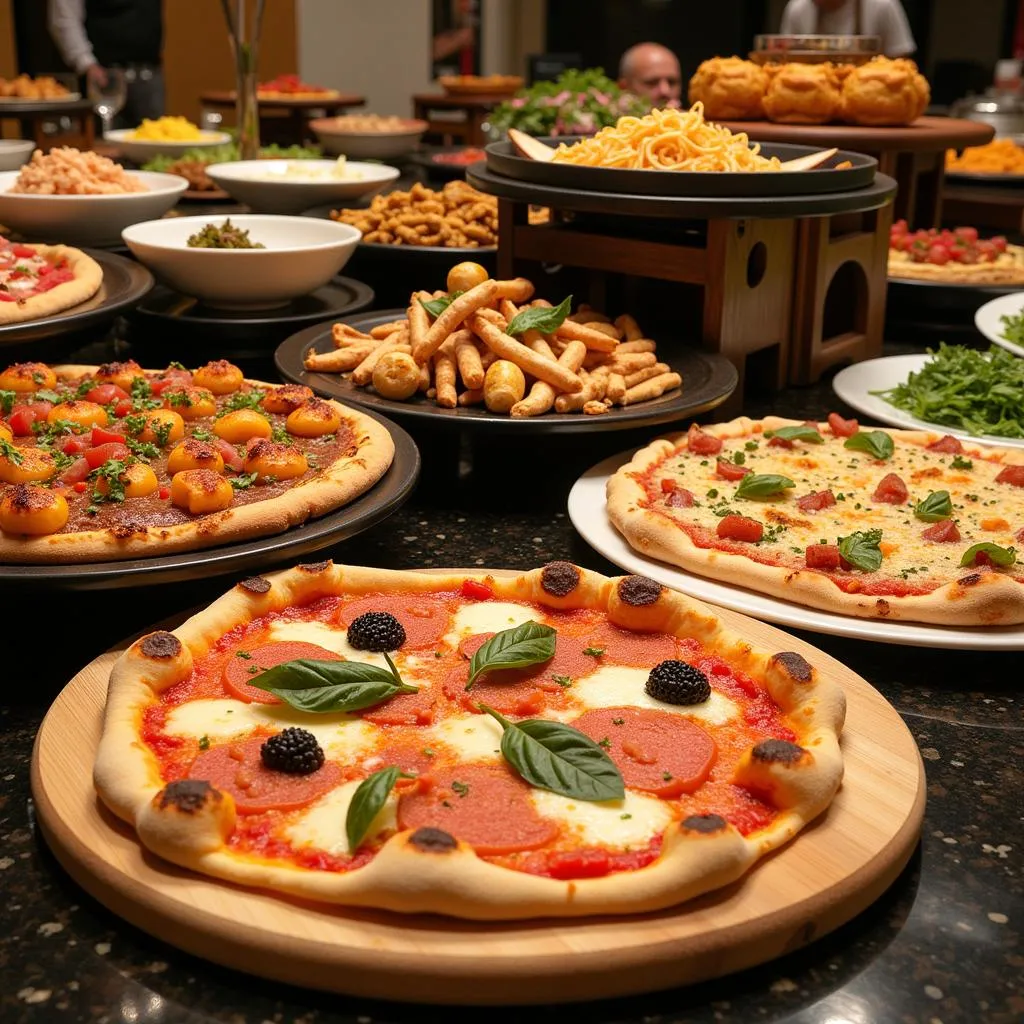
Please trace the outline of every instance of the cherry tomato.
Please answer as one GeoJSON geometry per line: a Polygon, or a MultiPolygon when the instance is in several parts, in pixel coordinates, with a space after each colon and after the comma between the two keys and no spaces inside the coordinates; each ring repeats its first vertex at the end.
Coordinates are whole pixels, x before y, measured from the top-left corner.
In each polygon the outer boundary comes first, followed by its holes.
{"type": "Polygon", "coordinates": [[[51,402],[40,401],[27,403],[14,410],[10,416],[8,421],[14,436],[28,436],[32,434],[32,424],[39,421],[44,421],[53,406],[51,402]]]}
{"type": "Polygon", "coordinates": [[[73,488],[76,493],[84,493],[87,488],[87,484],[83,481],[79,480],[73,484],[73,488]]]}
{"type": "Polygon", "coordinates": [[[74,436],[67,439],[62,446],[61,450],[67,455],[78,455],[92,447],[92,442],[88,437],[82,436],[74,436]]]}
{"type": "Polygon", "coordinates": [[[976,228],[967,226],[963,226],[955,228],[955,236],[968,242],[975,242],[978,238],[978,232],[976,228]]]}
{"type": "Polygon", "coordinates": [[[167,487],[161,487],[158,492],[159,499],[166,500],[170,497],[170,489],[167,487]]]}
{"type": "Polygon", "coordinates": [[[121,460],[128,458],[131,453],[124,443],[106,443],[97,447],[91,448],[84,454],[84,458],[91,470],[103,465],[106,461],[114,459],[121,460]]]}
{"type": "Polygon", "coordinates": [[[942,245],[936,244],[929,248],[927,256],[927,262],[935,265],[942,266],[948,263],[950,259],[950,252],[948,248],[942,245]]]}
{"type": "Polygon", "coordinates": [[[461,593],[465,597],[477,600],[485,600],[493,598],[494,595],[490,588],[483,584],[476,581],[467,579],[462,582],[461,589],[461,593]]]}
{"type": "Polygon", "coordinates": [[[93,426],[91,432],[91,445],[95,447],[111,443],[123,445],[125,439],[123,433],[106,429],[98,426],[93,426]]]}
{"type": "Polygon", "coordinates": [[[994,236],[990,240],[998,253],[1002,253],[1006,252],[1008,243],[1006,237],[1002,236],[994,236]]]}
{"type": "Polygon", "coordinates": [[[111,383],[106,383],[98,385],[90,390],[85,396],[86,400],[102,405],[106,405],[117,400],[129,399],[129,395],[123,388],[111,383]]]}
{"type": "MultiPolygon", "coordinates": [[[[90,471],[90,467],[85,458],[78,458],[70,467],[62,473],[60,478],[63,483],[73,485],[84,482],[90,471]]],[[[75,490],[80,489],[76,485],[75,490]]],[[[81,490],[84,491],[84,485],[81,490]]]]}
{"type": "Polygon", "coordinates": [[[122,418],[132,413],[133,407],[131,400],[126,399],[122,399],[115,404],[114,411],[115,417],[122,418]]]}

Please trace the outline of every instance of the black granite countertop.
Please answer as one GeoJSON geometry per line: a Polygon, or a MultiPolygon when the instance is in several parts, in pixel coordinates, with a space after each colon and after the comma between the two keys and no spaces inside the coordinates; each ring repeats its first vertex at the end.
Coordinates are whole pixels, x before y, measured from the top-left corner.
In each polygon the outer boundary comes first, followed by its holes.
{"type": "MultiPolygon", "coordinates": [[[[638,997],[550,1008],[446,1009],[351,999],[274,984],[198,960],[128,925],[86,895],[61,870],[35,830],[28,774],[33,737],[50,701],[74,673],[111,643],[222,592],[231,580],[209,579],[139,592],[27,598],[3,593],[5,643],[0,740],[0,1018],[4,1023],[247,1024],[387,1024],[440,1020],[681,1024],[773,1022],[812,1024],[1010,1024],[1024,1020],[1024,889],[1021,878],[1024,825],[1023,655],[934,651],[805,634],[804,638],[841,659],[875,685],[900,712],[921,748],[928,774],[928,800],[921,845],[901,877],[868,911],[824,939],[773,963],[710,983],[638,997]]],[[[645,441],[644,435],[609,435],[544,442],[544,448],[458,448],[441,436],[418,435],[425,460],[424,478],[410,502],[385,523],[327,552],[334,560],[396,568],[478,565],[529,568],[558,557],[613,574],[617,571],[576,535],[564,511],[569,487],[582,470],[608,455],[645,441]]],[[[823,384],[748,403],[751,416],[781,410],[803,418],[842,408],[823,384]]]]}

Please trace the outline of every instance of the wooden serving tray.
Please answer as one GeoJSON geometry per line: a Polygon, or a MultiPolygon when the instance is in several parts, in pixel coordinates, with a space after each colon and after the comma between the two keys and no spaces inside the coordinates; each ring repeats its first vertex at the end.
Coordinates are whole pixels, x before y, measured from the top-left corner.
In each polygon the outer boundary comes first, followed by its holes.
{"type": "Polygon", "coordinates": [[[796,651],[843,685],[849,709],[842,741],[846,770],[844,783],[828,812],[736,883],[674,909],[642,915],[482,924],[433,915],[415,916],[311,904],[227,884],[161,862],[140,846],[129,827],[109,814],[96,797],[90,780],[110,669],[124,645],[102,654],[74,677],[57,698],[38,732],[32,764],[32,787],[40,829],[63,867],[91,895],[139,928],[204,959],[280,981],[364,997],[443,1004],[513,1004],[589,1000],[667,988],[727,974],[786,954],[833,930],[871,905],[895,881],[917,844],[925,803],[925,773],[915,742],[897,712],[863,678],[805,642],[740,614],[717,610],[727,624],[769,649],[796,651]]]}

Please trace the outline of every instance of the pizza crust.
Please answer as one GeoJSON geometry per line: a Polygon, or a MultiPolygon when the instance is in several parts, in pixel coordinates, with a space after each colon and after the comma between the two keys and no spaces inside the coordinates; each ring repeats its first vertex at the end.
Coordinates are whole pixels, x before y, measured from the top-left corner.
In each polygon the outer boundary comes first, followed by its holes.
{"type": "MultiPolygon", "coordinates": [[[[52,534],[34,537],[13,537],[0,533],[0,561],[9,563],[74,564],[154,556],[181,551],[197,550],[279,533],[348,504],[376,484],[392,464],[395,448],[390,432],[375,419],[332,400],[325,400],[339,410],[354,432],[356,452],[340,458],[309,481],[301,483],[276,496],[204,515],[190,522],[168,527],[150,527],[129,537],[118,537],[111,529],[52,534]]],[[[95,371],[96,367],[72,365],[54,366],[59,378],[78,377],[95,371]]],[[[279,385],[246,379],[248,385],[272,389],[279,385]]]]}
{"type": "MultiPolygon", "coordinates": [[[[1004,573],[958,570],[956,579],[925,595],[879,597],[845,592],[820,572],[767,565],[730,552],[698,547],[685,531],[665,517],[645,509],[646,493],[636,479],[669,454],[687,437],[679,432],[651,442],[608,479],[606,495],[608,518],[636,551],[705,577],[834,613],[862,617],[969,626],[1006,625],[1024,622],[1024,585],[1004,573]]],[[[757,422],[741,416],[729,422],[700,428],[722,440],[750,435],[756,426],[768,430],[803,422],[771,416],[757,422]]],[[[925,446],[943,436],[937,432],[885,429],[895,440],[925,446]]],[[[1020,453],[1009,449],[965,447],[967,454],[1015,458],[1020,453]]]]}
{"type": "Polygon", "coordinates": [[[744,637],[728,628],[708,606],[648,581],[646,603],[636,604],[627,583],[643,577],[607,578],[580,568],[577,586],[569,593],[553,596],[543,586],[541,569],[514,578],[459,574],[450,576],[343,566],[327,562],[266,576],[269,586],[239,585],[173,631],[182,651],[162,658],[146,654],[147,636],[135,642],[114,664],[94,775],[97,793],[114,813],[134,826],[144,846],[169,862],[226,880],[314,900],[416,913],[431,912],[472,919],[491,920],[639,913],[675,905],[739,879],[758,859],[785,843],[828,807],[842,781],[843,765],[839,742],[845,715],[845,695],[838,685],[793,653],[755,650],[744,637]],[[664,834],[662,855],[647,867],[599,878],[562,881],[507,869],[481,859],[465,843],[417,843],[417,833],[407,830],[391,836],[368,865],[342,874],[265,863],[230,851],[223,842],[233,826],[232,800],[187,794],[194,809],[184,811],[172,788],[161,783],[156,758],[138,739],[142,712],[168,686],[187,677],[193,658],[200,658],[225,631],[261,615],[343,590],[351,594],[385,591],[424,592],[458,589],[466,578],[483,581],[499,599],[531,600],[553,608],[599,607],[620,627],[667,631],[696,638],[735,667],[761,680],[781,711],[804,725],[800,757],[786,761],[750,755],[755,767],[740,769],[771,791],[782,810],[772,825],[748,838],[712,815],[672,823],[664,834]]]}
{"type": "Polygon", "coordinates": [[[888,274],[889,278],[929,281],[952,284],[1024,284],[1024,246],[1008,245],[1005,253],[1000,254],[994,263],[967,264],[952,262],[942,265],[913,262],[907,253],[890,250],[888,258],[888,274]]]}
{"type": "Polygon", "coordinates": [[[63,245],[52,246],[32,245],[39,255],[55,261],[66,259],[75,276],[72,280],[58,285],[48,291],[17,302],[0,302],[0,325],[4,325],[45,318],[73,307],[89,299],[99,291],[103,281],[103,270],[97,262],[81,250],[63,245]]]}

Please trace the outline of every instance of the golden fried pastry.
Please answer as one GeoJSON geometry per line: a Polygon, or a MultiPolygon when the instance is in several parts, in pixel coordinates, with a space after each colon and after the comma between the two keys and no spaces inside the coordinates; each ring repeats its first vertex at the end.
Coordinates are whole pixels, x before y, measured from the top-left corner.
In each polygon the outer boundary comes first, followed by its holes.
{"type": "Polygon", "coordinates": [[[823,124],[833,120],[840,108],[841,94],[834,69],[829,64],[805,64],[792,63],[781,66],[771,77],[764,101],[765,112],[769,119],[776,122],[798,124],[823,124]]]}
{"type": "Polygon", "coordinates": [[[764,117],[763,99],[768,86],[768,76],[763,68],[749,61],[732,57],[710,59],[701,64],[689,82],[689,100],[691,104],[698,102],[703,102],[705,116],[713,120],[756,120],[764,117]]]}
{"type": "Polygon", "coordinates": [[[846,122],[870,126],[893,126],[909,124],[922,114],[929,101],[929,86],[913,61],[906,59],[891,60],[884,57],[878,57],[852,71],[843,83],[841,116],[846,122]]]}

